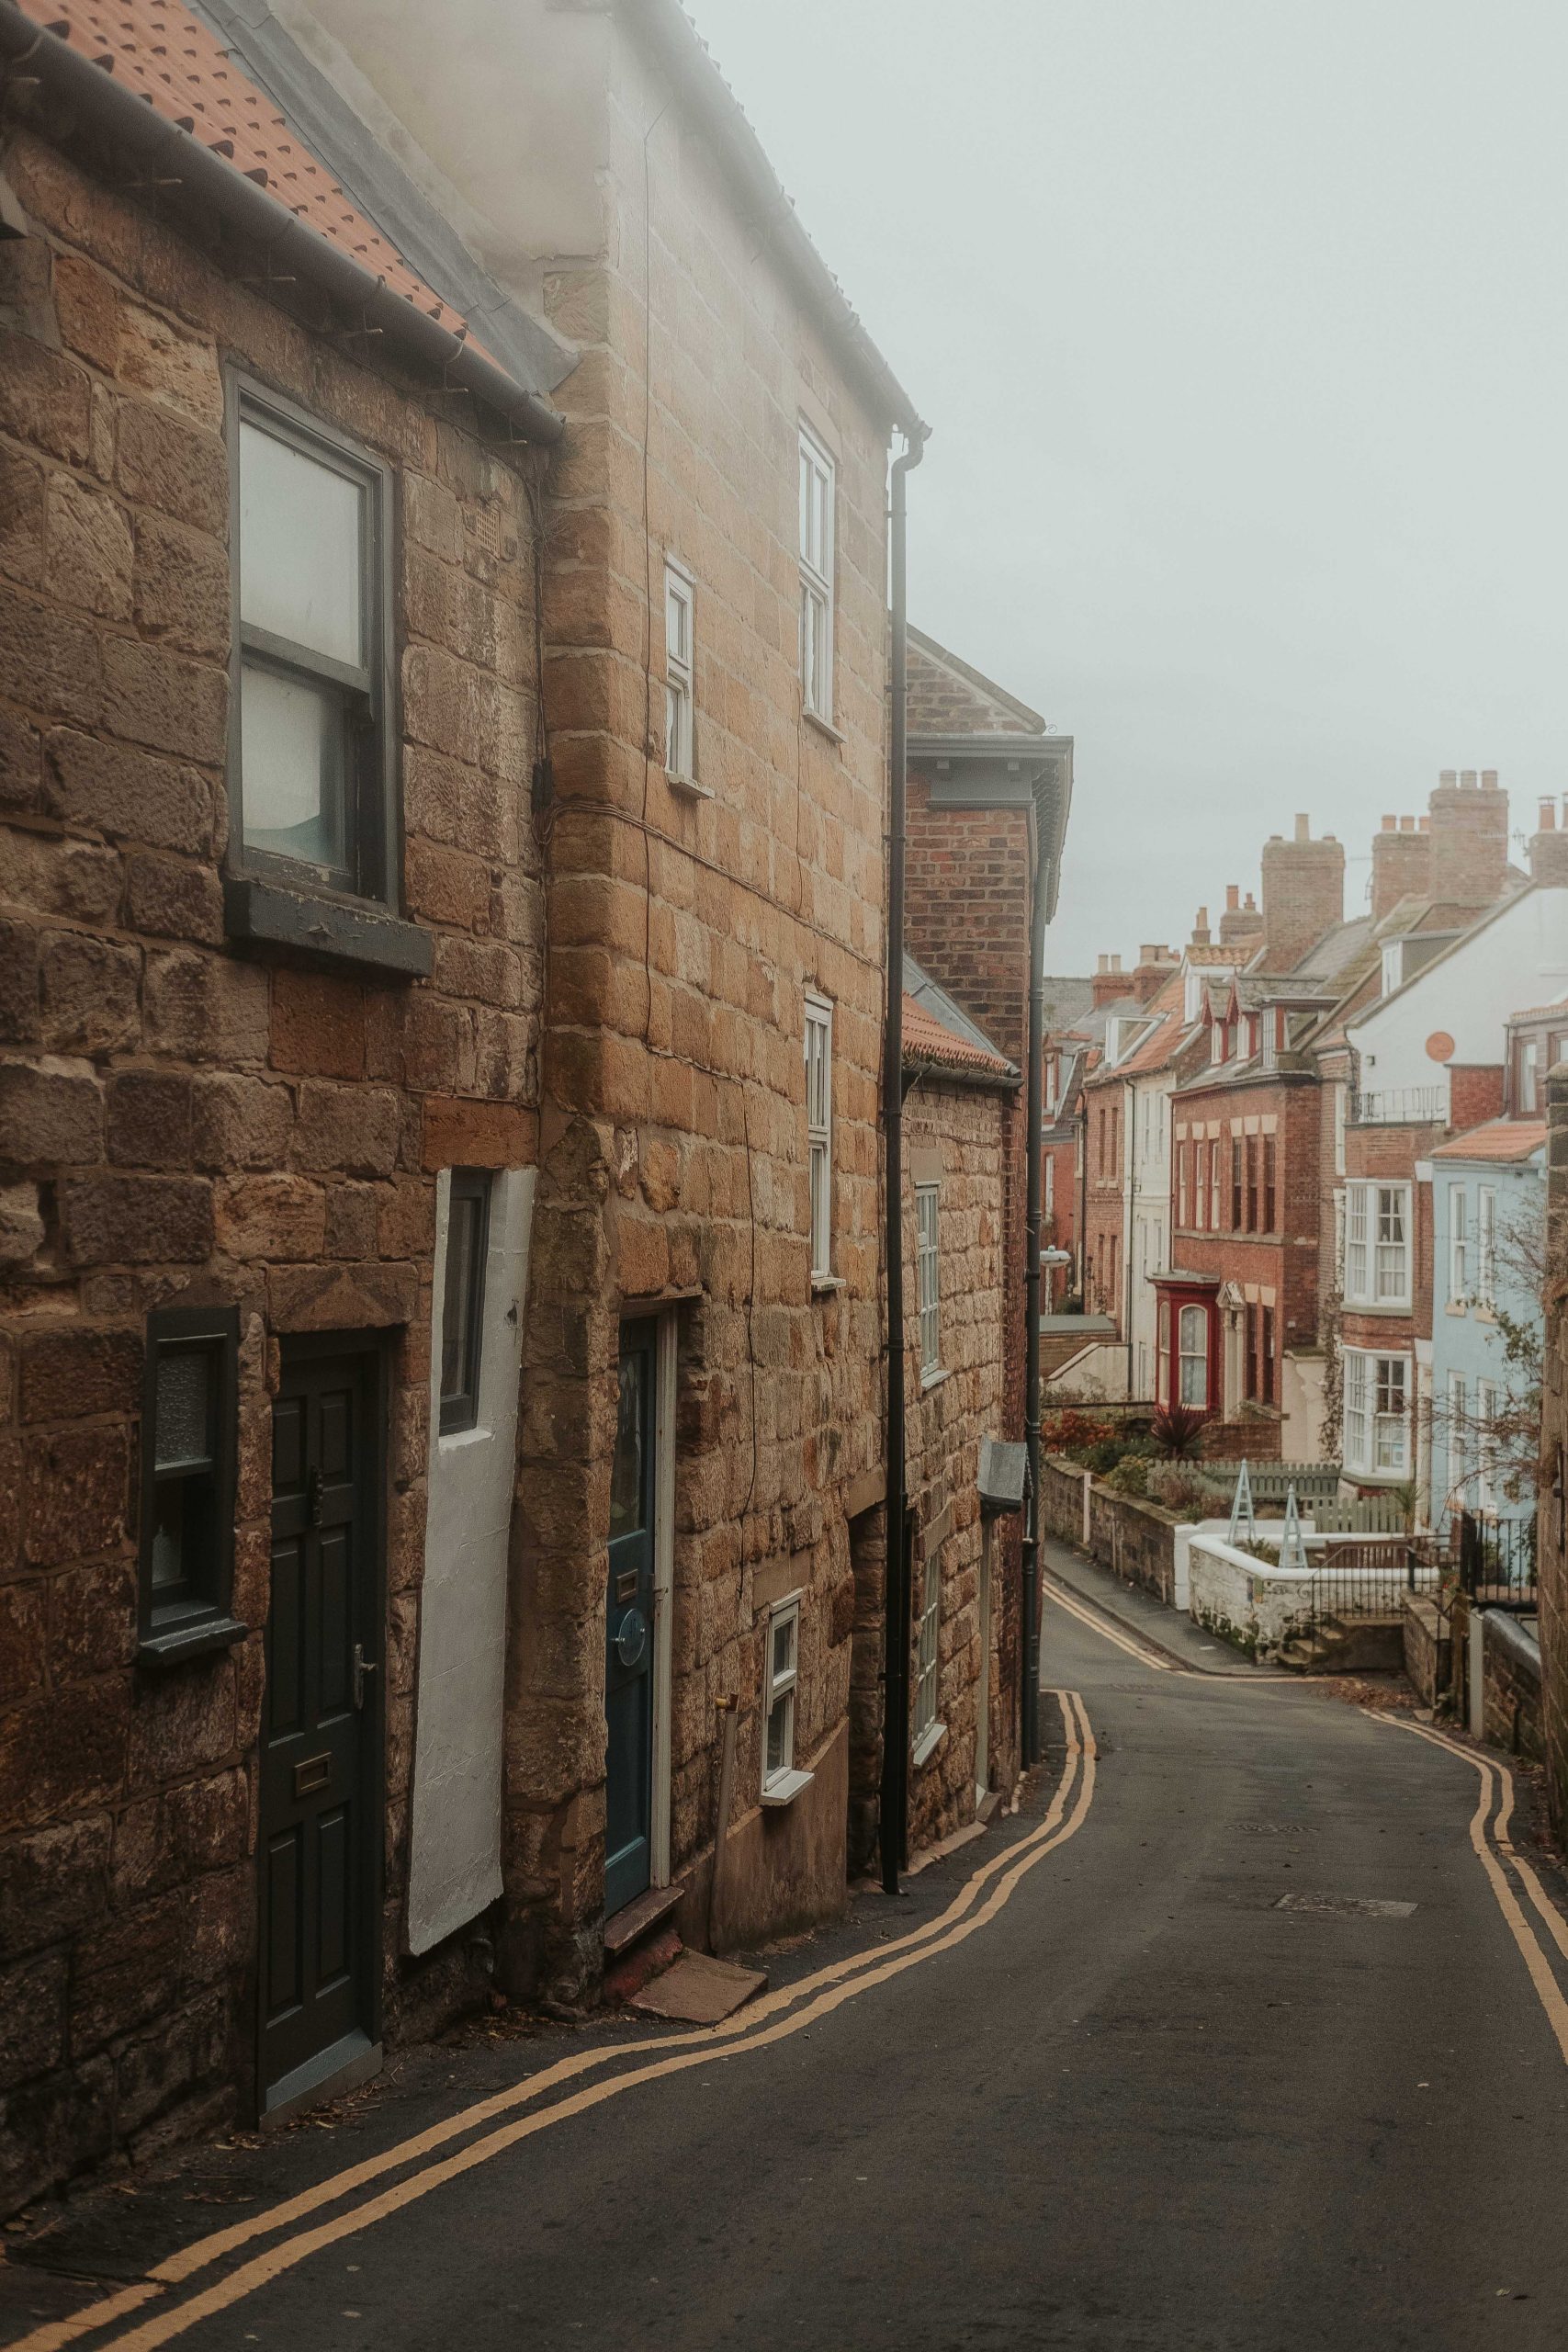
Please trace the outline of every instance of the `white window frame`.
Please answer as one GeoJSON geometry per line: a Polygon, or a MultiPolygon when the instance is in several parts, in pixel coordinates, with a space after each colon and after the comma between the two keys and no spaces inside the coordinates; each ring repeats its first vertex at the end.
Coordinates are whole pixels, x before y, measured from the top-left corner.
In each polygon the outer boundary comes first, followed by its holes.
{"type": "Polygon", "coordinates": [[[922,1764],[940,1740],[945,1727],[937,1713],[940,1669],[941,1583],[940,1546],[931,1546],[924,1561],[920,1614],[918,1622],[912,1723],[915,1764],[922,1764]]]}
{"type": "Polygon", "coordinates": [[[1384,1183],[1375,1180],[1359,1180],[1347,1184],[1344,1304],[1350,1306],[1392,1312],[1408,1312],[1412,1305],[1413,1250],[1413,1188],[1409,1182],[1384,1183]]]}
{"type": "Polygon", "coordinates": [[[825,1283],[832,1281],[832,1043],[833,1006],[829,1000],[809,991],[805,998],[804,1043],[806,1082],[811,1276],[815,1283],[825,1283]]]}
{"type": "Polygon", "coordinates": [[[1480,1186],[1478,1190],[1476,1266],[1476,1302],[1483,1309],[1495,1308],[1496,1274],[1495,1261],[1496,1197],[1495,1186],[1480,1186]]]}
{"type": "Polygon", "coordinates": [[[1462,1372],[1450,1369],[1447,1381],[1448,1445],[1448,1476],[1450,1503],[1462,1510],[1468,1507],[1465,1491],[1471,1469],[1469,1410],[1467,1381],[1462,1372]]]}
{"type": "Polygon", "coordinates": [[[833,725],[834,599],[836,473],[835,461],[803,422],[798,427],[798,510],[800,587],[800,670],[804,711],[829,727],[833,725]]]}
{"type": "Polygon", "coordinates": [[[1496,1479],[1497,1448],[1495,1426],[1499,1408],[1499,1390],[1497,1383],[1479,1380],[1476,1388],[1476,1498],[1478,1510],[1483,1516],[1495,1517],[1497,1510],[1496,1479]]]}
{"type": "Polygon", "coordinates": [[[1195,1302],[1186,1302],[1179,1309],[1177,1330],[1178,1358],[1178,1394],[1180,1404],[1206,1411],[1208,1408],[1210,1383],[1211,1317],[1206,1308],[1195,1302]],[[1188,1346],[1189,1317],[1197,1317],[1202,1346],[1196,1348],[1188,1346]],[[1199,1366],[1201,1394],[1189,1396],[1188,1364],[1199,1366]]]}
{"type": "Polygon", "coordinates": [[[1411,1452],[1411,1359],[1406,1355],[1346,1349],[1343,1359],[1343,1466],[1348,1474],[1371,1477],[1399,1477],[1408,1474],[1411,1452]]]}
{"type": "Polygon", "coordinates": [[[1450,1183],[1448,1190],[1449,1250],[1449,1278],[1448,1297],[1450,1306],[1462,1306],[1469,1304],[1468,1187],[1462,1183],[1450,1183]]]}
{"type": "Polygon", "coordinates": [[[664,568],[666,729],[665,733],[665,769],[673,781],[693,785],[696,780],[694,732],[694,581],[682,564],[667,554],[664,568]]]}
{"type": "Polygon", "coordinates": [[[768,1611],[764,1636],[761,1750],[761,1801],[765,1804],[786,1804],[812,1781],[813,1774],[795,1768],[795,1737],[799,1665],[801,1592],[797,1591],[776,1601],[768,1611]],[[770,1770],[770,1733],[775,1711],[784,1709],[780,1763],[770,1770]],[[788,1663],[782,1668],[777,1665],[777,1634],[786,1628],[789,1634],[788,1663]]]}
{"type": "Polygon", "coordinates": [[[918,1310],[922,1382],[930,1385],[942,1373],[940,1317],[940,1185],[932,1182],[915,1184],[917,1283],[918,1310]]]}

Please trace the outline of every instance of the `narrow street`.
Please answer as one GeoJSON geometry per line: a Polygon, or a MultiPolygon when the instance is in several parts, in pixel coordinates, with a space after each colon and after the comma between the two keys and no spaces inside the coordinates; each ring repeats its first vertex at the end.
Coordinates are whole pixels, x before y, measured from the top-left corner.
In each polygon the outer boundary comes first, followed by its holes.
{"type": "Polygon", "coordinates": [[[80,2277],[15,2261],[1,2273],[0,2335],[32,2352],[65,2346],[376,2346],[410,2352],[457,2338],[470,2346],[938,2347],[1005,2344],[1116,2351],[1295,2352],[1295,2347],[1558,2346],[1568,2277],[1560,2185],[1568,2168],[1568,1961],[1505,1845],[1471,1837],[1479,1797],[1506,1797],[1502,1773],[1314,1687],[1195,1670],[1201,1637],[1169,1619],[1186,1670],[1069,1595],[1046,1611],[1049,1754],[1037,1795],[1010,1821],[917,1875],[895,1918],[865,1894],[843,1930],[773,1959],[771,1993],[715,2035],[604,2029],[442,2052],[324,2132],[301,2128],[218,2159],[197,2151],[136,2200],[107,2191],[68,2209],[56,2259],[80,2277]]]}

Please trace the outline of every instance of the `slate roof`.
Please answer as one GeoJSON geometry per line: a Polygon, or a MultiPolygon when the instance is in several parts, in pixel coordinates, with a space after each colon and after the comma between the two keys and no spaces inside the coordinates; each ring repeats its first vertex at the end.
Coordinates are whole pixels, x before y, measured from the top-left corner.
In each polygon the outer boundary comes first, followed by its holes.
{"type": "Polygon", "coordinates": [[[1004,1057],[948,993],[906,952],[903,961],[903,1059],[906,1066],[948,1068],[1014,1080],[1020,1076],[1017,1066],[1004,1057]]]}
{"type": "Polygon", "coordinates": [[[1433,1159],[1487,1162],[1495,1164],[1525,1162],[1545,1146],[1547,1126],[1543,1120],[1497,1119],[1434,1147],[1427,1156],[1433,1159]]]}

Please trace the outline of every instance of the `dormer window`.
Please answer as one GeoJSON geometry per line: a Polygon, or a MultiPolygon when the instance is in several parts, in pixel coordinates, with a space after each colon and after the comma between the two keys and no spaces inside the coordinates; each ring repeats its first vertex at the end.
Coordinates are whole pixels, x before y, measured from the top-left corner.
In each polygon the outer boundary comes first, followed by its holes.
{"type": "Polygon", "coordinates": [[[1282,1016],[1279,1009],[1270,1007],[1265,1012],[1262,1019],[1262,1045],[1261,1057],[1264,1069],[1276,1068],[1281,1031],[1282,1016]]]}

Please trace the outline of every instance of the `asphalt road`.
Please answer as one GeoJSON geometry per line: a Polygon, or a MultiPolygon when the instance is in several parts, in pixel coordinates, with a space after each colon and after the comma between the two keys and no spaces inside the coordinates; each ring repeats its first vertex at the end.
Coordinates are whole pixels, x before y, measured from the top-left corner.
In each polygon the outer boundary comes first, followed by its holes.
{"type": "Polygon", "coordinates": [[[1046,1681],[1080,1697],[1083,1713],[1045,1702],[1054,1739],[1040,1790],[1018,1815],[919,1876],[898,1905],[863,1895],[844,1928],[774,1962],[773,2006],[721,2045],[638,2029],[485,2041],[423,2062],[329,2132],[304,2131],[182,2168],[96,2264],[90,2199],[74,2258],[97,2282],[13,2267],[0,2274],[0,2342],[115,2294],[141,2297],[84,2344],[420,2352],[563,2346],[680,2352],[1051,2347],[1051,2352],[1558,2351],[1568,2337],[1568,1964],[1506,1852],[1484,1862],[1471,1837],[1483,1777],[1469,1760],[1310,1687],[1156,1669],[1054,1603],[1046,1612],[1046,1681]],[[152,2294],[138,2280],[170,2248],[234,2222],[245,2241],[152,2294]],[[1276,1906],[1287,1898],[1413,1905],[1406,1913],[1276,1906]],[[321,2202],[280,2226],[273,2199],[320,2185],[321,2202]],[[1096,1755],[1070,1756],[1065,1725],[1087,1719],[1096,1755]],[[451,2120],[484,2097],[501,2105],[453,2132],[451,2120]],[[519,2106],[513,2091],[547,2068],[547,2087],[519,2106]],[[369,2180],[333,2187],[344,2166],[369,2165],[369,2180]]]}

